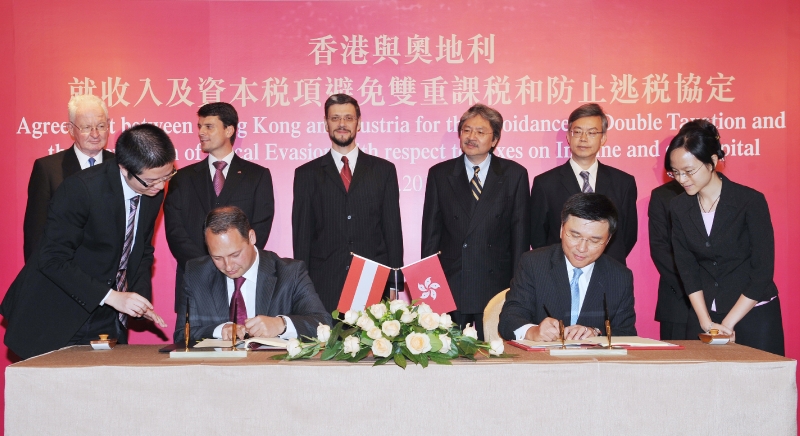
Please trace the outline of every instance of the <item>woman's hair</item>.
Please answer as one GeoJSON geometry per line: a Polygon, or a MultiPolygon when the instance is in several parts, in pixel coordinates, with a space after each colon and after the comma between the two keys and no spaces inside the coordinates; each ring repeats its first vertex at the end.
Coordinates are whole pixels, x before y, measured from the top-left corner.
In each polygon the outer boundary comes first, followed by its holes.
{"type": "Polygon", "coordinates": [[[688,151],[696,158],[704,164],[711,164],[713,170],[715,165],[712,157],[715,156],[720,160],[724,158],[725,153],[722,149],[718,130],[713,124],[703,119],[696,119],[683,125],[677,135],[672,139],[666,152],[666,157],[664,163],[666,172],[673,172],[670,160],[671,152],[677,149],[682,148],[688,151]]]}

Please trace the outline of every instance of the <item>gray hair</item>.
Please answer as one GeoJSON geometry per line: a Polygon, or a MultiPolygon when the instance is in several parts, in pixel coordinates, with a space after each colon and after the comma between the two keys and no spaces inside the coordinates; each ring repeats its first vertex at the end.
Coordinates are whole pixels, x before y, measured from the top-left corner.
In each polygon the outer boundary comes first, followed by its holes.
{"type": "Polygon", "coordinates": [[[97,96],[89,94],[73,95],[68,104],[69,122],[75,123],[77,112],[81,107],[85,107],[92,104],[99,106],[103,111],[107,119],[108,117],[108,110],[105,102],[97,96]]]}

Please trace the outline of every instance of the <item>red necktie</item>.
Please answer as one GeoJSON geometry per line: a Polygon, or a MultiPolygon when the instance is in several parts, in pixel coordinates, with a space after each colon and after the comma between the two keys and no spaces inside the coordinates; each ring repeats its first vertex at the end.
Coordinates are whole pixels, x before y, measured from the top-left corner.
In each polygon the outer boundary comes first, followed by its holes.
{"type": "Polygon", "coordinates": [[[222,189],[224,185],[225,179],[223,171],[227,164],[225,161],[217,161],[213,163],[213,164],[216,169],[213,179],[213,185],[216,195],[219,196],[222,189]]]}
{"type": "Polygon", "coordinates": [[[349,161],[346,156],[342,156],[341,160],[344,164],[340,173],[346,191],[349,191],[349,187],[352,179],[352,173],[349,166],[349,161]]]}
{"type": "Polygon", "coordinates": [[[230,321],[235,322],[240,325],[244,325],[247,318],[247,313],[245,304],[241,290],[241,286],[246,280],[243,276],[232,280],[234,280],[235,289],[231,298],[229,312],[229,317],[230,321]]]}

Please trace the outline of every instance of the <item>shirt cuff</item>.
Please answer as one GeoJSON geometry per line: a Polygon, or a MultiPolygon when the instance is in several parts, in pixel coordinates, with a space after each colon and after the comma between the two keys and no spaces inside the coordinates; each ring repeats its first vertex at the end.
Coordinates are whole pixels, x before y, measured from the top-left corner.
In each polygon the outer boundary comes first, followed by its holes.
{"type": "Polygon", "coordinates": [[[217,339],[221,339],[221,332],[224,326],[228,324],[232,324],[229,322],[218,325],[214,330],[213,333],[213,338],[217,339]]]}
{"type": "Polygon", "coordinates": [[[286,324],[286,329],[284,333],[278,336],[279,338],[284,339],[288,339],[297,338],[297,332],[295,327],[291,319],[287,316],[279,315],[279,317],[283,319],[286,324]]]}
{"type": "Polygon", "coordinates": [[[525,324],[514,331],[515,336],[516,340],[521,340],[525,339],[525,336],[529,328],[536,326],[536,324],[525,324]]]}
{"type": "Polygon", "coordinates": [[[111,294],[111,293],[115,291],[112,289],[110,289],[108,293],[106,295],[101,301],[99,304],[99,306],[104,306],[105,302],[107,299],[111,294]]]}

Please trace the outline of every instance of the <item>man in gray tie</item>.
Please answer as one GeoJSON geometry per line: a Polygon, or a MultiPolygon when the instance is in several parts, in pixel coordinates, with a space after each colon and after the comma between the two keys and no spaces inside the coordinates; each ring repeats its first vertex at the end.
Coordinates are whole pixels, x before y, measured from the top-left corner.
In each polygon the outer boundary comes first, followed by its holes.
{"type": "Polygon", "coordinates": [[[23,225],[24,241],[24,259],[28,260],[37,246],[42,235],[47,217],[48,204],[62,181],[69,176],[113,157],[113,154],[105,149],[109,135],[108,112],[105,102],[95,95],[75,95],[69,101],[68,106],[69,122],[62,123],[61,132],[66,127],[74,143],[71,147],[47,156],[35,160],[29,181],[27,203],[23,225]]]}
{"type": "Polygon", "coordinates": [[[612,332],[615,336],[636,335],[632,271],[602,252],[616,230],[618,220],[616,208],[606,196],[594,193],[578,193],[568,199],[561,213],[560,243],[534,250],[523,255],[517,268],[499,320],[499,333],[507,340],[555,341],[559,338],[558,320],[563,320],[565,327],[565,339],[581,339],[603,334],[605,317],[604,299],[607,305],[612,332]]]}
{"type": "Polygon", "coordinates": [[[605,253],[624,264],[637,240],[638,222],[636,205],[637,191],[635,180],[633,176],[615,168],[605,165],[597,160],[598,155],[604,156],[603,148],[607,139],[608,120],[600,105],[592,103],[580,106],[569,115],[566,137],[571,155],[567,162],[535,177],[531,191],[531,245],[533,249],[559,242],[559,214],[566,200],[573,194],[581,192],[588,193],[595,192],[608,196],[619,212],[618,230],[605,249],[605,253]]]}

